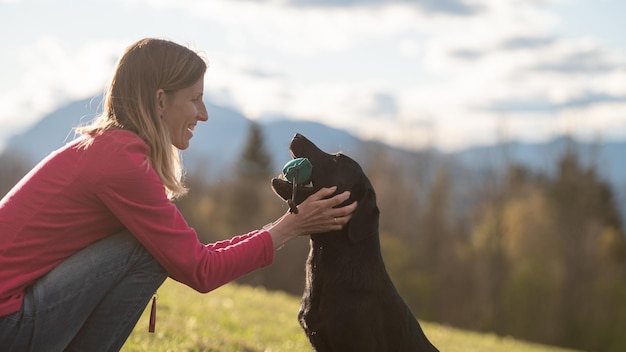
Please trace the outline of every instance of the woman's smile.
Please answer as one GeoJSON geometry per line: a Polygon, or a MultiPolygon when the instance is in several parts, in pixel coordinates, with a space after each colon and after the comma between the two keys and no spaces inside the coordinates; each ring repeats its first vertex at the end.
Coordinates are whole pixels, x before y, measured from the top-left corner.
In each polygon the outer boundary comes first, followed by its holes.
{"type": "Polygon", "coordinates": [[[159,106],[161,109],[162,118],[169,131],[172,144],[179,149],[183,150],[187,149],[189,145],[189,141],[193,136],[198,121],[206,121],[208,118],[208,114],[202,98],[203,92],[203,79],[199,79],[196,83],[189,87],[170,93],[158,93],[159,106]]]}

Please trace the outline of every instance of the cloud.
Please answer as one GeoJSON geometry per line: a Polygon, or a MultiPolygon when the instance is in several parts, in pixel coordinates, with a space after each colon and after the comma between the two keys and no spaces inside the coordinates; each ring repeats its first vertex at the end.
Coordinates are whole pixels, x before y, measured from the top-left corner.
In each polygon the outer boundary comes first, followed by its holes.
{"type": "Polygon", "coordinates": [[[568,74],[589,73],[589,74],[600,73],[624,67],[624,63],[614,62],[607,57],[607,52],[599,48],[595,48],[588,50],[580,50],[565,54],[563,57],[558,58],[558,60],[550,62],[551,61],[540,63],[531,69],[540,71],[554,71],[568,74]]]}
{"type": "Polygon", "coordinates": [[[450,55],[457,58],[464,60],[476,60],[482,57],[484,53],[483,52],[478,50],[464,49],[459,49],[451,51],[450,55]]]}
{"type": "Polygon", "coordinates": [[[287,0],[287,4],[297,6],[334,7],[342,7],[388,6],[394,4],[400,4],[413,6],[425,12],[450,14],[455,15],[472,15],[480,11],[480,7],[461,0],[287,0]]]}
{"type": "MultiPolygon", "coordinates": [[[[396,36],[414,37],[418,34],[436,32],[451,21],[461,23],[463,19],[479,13],[468,9],[483,8],[482,4],[467,3],[460,0],[434,0],[412,1],[402,0],[380,1],[369,0],[361,1],[303,1],[297,0],[235,1],[161,0],[156,2],[145,0],[134,0],[161,11],[172,9],[188,13],[195,18],[201,18],[213,28],[217,27],[222,30],[235,49],[242,50],[258,48],[270,48],[280,54],[304,56],[313,56],[331,52],[343,52],[366,45],[373,40],[387,39],[396,36]],[[464,13],[465,16],[438,16],[433,13],[464,13]]],[[[404,52],[415,53],[415,48],[404,44],[404,52]]]]}
{"type": "Polygon", "coordinates": [[[386,116],[393,118],[397,115],[398,109],[397,102],[395,98],[392,94],[384,93],[375,93],[373,96],[372,106],[369,112],[370,115],[377,116],[381,115],[386,116]]]}
{"type": "Polygon", "coordinates": [[[538,97],[535,99],[523,99],[504,101],[496,101],[483,109],[498,113],[527,112],[544,112],[555,113],[561,110],[576,108],[583,108],[598,104],[613,103],[626,103],[626,96],[618,96],[601,93],[588,92],[578,97],[574,97],[565,101],[559,102],[552,101],[543,97],[538,97]]]}
{"type": "MultiPolygon", "coordinates": [[[[602,106],[621,106],[626,100],[626,61],[623,56],[589,38],[562,39],[550,33],[554,22],[532,8],[520,11],[521,19],[514,16],[504,8],[490,8],[480,20],[493,26],[490,33],[482,24],[471,19],[465,22],[466,31],[451,31],[451,34],[434,37],[427,42],[425,62],[431,72],[440,73],[446,81],[448,102],[459,107],[458,116],[468,117],[482,115],[481,119],[486,121],[502,115],[516,122],[515,133],[524,138],[534,135],[548,135],[565,131],[563,125],[568,125],[568,132],[577,131],[578,127],[563,122],[567,118],[579,120],[577,111],[594,112],[588,119],[604,120],[600,113],[608,113],[602,106]],[[530,22],[536,14],[537,24],[526,30],[520,24],[530,22]],[[499,28],[501,19],[513,21],[511,26],[499,28]],[[512,15],[497,19],[492,16],[506,14],[512,15]]],[[[430,95],[444,95],[439,86],[431,87],[430,95]]],[[[445,111],[445,104],[429,109],[434,114],[445,111]]],[[[421,102],[422,106],[431,105],[438,100],[431,97],[428,102],[421,102]]],[[[580,128],[580,133],[585,133],[585,128],[580,128]]],[[[609,114],[616,120],[616,114],[609,114]]],[[[579,125],[589,126],[591,122],[579,125]]]]}
{"type": "Polygon", "coordinates": [[[505,50],[528,49],[533,49],[545,47],[555,43],[555,38],[542,36],[525,36],[523,35],[521,36],[512,37],[507,39],[502,43],[501,48],[505,50]]]}
{"type": "Polygon", "coordinates": [[[29,46],[25,47],[18,53],[20,64],[29,69],[16,81],[12,83],[12,89],[0,95],[0,110],[2,114],[3,134],[15,132],[53,110],[70,101],[90,97],[96,93],[103,91],[121,48],[120,43],[110,42],[90,42],[76,48],[70,45],[65,41],[52,36],[44,36],[29,46]]]}

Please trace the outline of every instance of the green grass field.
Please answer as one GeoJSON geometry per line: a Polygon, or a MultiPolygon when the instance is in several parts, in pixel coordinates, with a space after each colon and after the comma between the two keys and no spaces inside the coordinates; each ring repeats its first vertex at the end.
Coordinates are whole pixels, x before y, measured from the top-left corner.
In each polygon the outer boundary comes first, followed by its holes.
{"type": "MultiPolygon", "coordinates": [[[[234,351],[241,352],[264,351],[268,352],[285,351],[292,352],[312,350],[297,321],[297,313],[299,309],[299,297],[294,297],[286,294],[231,284],[222,287],[208,294],[200,294],[183,285],[168,279],[158,292],[156,333],[148,333],[149,305],[121,351],[147,351],[154,352],[177,351],[234,351]]],[[[420,322],[429,339],[443,352],[564,352],[569,350],[527,343],[510,338],[504,338],[489,334],[474,333],[427,322],[420,322]]]]}

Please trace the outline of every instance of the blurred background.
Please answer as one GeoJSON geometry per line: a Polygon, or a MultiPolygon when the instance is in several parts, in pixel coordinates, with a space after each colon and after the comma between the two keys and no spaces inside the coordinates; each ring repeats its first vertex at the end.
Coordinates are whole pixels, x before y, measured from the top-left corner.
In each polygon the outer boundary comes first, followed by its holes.
{"type": "MultiPolygon", "coordinates": [[[[626,28],[623,19],[626,2],[615,0],[281,0],[249,1],[151,0],[101,1],[0,0],[0,195],[4,195],[37,161],[73,137],[71,127],[87,122],[99,112],[101,96],[123,49],[144,36],[170,39],[198,50],[211,63],[204,82],[210,121],[199,126],[185,158],[190,194],[177,203],[205,243],[260,227],[284,212],[287,206],[269,190],[269,181],[290,158],[286,148],[294,132],[301,132],[329,152],[343,151],[361,163],[375,186],[381,211],[381,240],[388,270],[418,318],[478,331],[487,331],[527,340],[591,351],[626,351],[626,245],[623,225],[626,214],[626,28]]],[[[241,279],[243,283],[301,294],[308,243],[304,237],[278,252],[275,265],[241,279]]]]}

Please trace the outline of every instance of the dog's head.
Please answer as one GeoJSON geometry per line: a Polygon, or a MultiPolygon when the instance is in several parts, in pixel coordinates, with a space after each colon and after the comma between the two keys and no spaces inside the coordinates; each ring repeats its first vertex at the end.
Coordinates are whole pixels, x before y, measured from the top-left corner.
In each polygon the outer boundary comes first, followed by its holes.
{"type": "MultiPolygon", "coordinates": [[[[358,163],[349,157],[341,153],[330,154],[323,151],[304,136],[296,133],[291,142],[289,148],[293,158],[308,158],[313,166],[312,170],[311,183],[304,186],[297,185],[295,203],[299,204],[312,194],[324,187],[337,186],[337,194],[346,191],[351,191],[350,198],[340,206],[349,204],[356,200],[358,205],[349,224],[345,228],[351,241],[356,242],[377,234],[378,228],[379,210],[377,206],[375,192],[369,180],[358,163]]],[[[272,179],[272,187],[275,193],[285,200],[292,199],[293,184],[280,177],[272,179]]]]}

